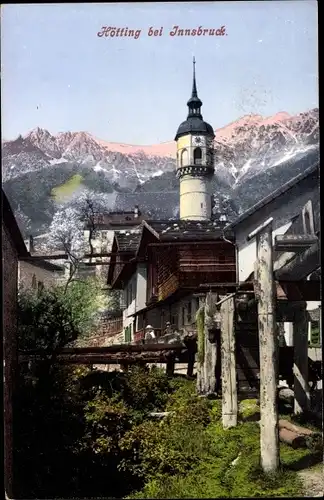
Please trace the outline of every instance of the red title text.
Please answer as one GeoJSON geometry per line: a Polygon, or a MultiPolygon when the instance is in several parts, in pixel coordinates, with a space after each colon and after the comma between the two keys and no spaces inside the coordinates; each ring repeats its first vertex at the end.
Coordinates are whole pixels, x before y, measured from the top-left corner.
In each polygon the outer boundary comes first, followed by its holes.
{"type": "Polygon", "coordinates": [[[108,37],[112,38],[117,37],[127,37],[137,39],[140,37],[143,31],[148,37],[160,37],[166,34],[167,36],[176,37],[196,36],[200,37],[217,36],[223,36],[227,35],[225,25],[218,28],[206,28],[202,26],[198,26],[197,28],[190,28],[186,29],[176,25],[174,25],[171,30],[165,30],[164,27],[157,28],[152,26],[146,30],[138,29],[131,29],[127,27],[122,28],[118,27],[103,26],[96,35],[99,37],[108,37]]]}

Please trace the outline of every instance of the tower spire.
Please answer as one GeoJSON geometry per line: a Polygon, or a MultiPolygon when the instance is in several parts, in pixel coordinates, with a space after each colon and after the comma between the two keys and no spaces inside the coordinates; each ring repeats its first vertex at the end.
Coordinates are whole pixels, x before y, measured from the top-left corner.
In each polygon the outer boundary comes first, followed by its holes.
{"type": "Polygon", "coordinates": [[[196,61],[194,55],[193,58],[193,76],[192,93],[190,98],[188,102],[187,103],[189,110],[188,117],[190,117],[194,116],[199,118],[202,119],[201,111],[202,101],[199,99],[197,90],[196,77],[196,73],[195,69],[196,61]]]}
{"type": "Polygon", "coordinates": [[[196,84],[196,80],[195,65],[196,65],[195,56],[193,56],[193,82],[192,93],[192,97],[198,97],[196,84]]]}

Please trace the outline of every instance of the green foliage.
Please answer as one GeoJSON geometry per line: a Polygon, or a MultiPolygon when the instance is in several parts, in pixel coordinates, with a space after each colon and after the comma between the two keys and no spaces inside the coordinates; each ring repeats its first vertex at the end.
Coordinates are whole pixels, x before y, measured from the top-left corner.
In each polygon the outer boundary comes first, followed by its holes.
{"type": "MultiPolygon", "coordinates": [[[[208,435],[207,455],[201,455],[201,460],[193,460],[193,467],[185,474],[154,476],[141,491],[133,494],[130,498],[201,498],[270,497],[295,496],[299,494],[301,486],[294,473],[287,468],[283,468],[275,475],[265,475],[261,470],[259,463],[259,426],[254,423],[244,423],[232,429],[224,430],[220,422],[214,421],[204,431],[206,440],[208,435]]],[[[192,454],[197,459],[196,449],[192,454]]]]}
{"type": "Polygon", "coordinates": [[[54,350],[59,348],[76,339],[78,332],[77,326],[73,320],[73,313],[71,309],[59,296],[54,290],[43,290],[40,294],[33,291],[24,291],[19,294],[18,306],[18,340],[20,349],[35,349],[54,350]]]}
{"type": "Polygon", "coordinates": [[[46,349],[58,349],[80,337],[89,335],[96,321],[96,314],[101,304],[99,298],[100,288],[98,282],[92,278],[85,281],[75,281],[70,283],[66,290],[64,286],[57,286],[50,289],[44,289],[40,292],[21,289],[19,295],[18,306],[19,345],[20,349],[31,349],[35,348],[46,349]]]}
{"type": "Polygon", "coordinates": [[[146,478],[164,477],[165,474],[172,475],[178,474],[183,475],[204,459],[208,459],[208,454],[213,444],[204,430],[209,420],[209,406],[207,401],[193,394],[193,382],[186,382],[177,389],[171,396],[166,408],[171,413],[160,422],[146,420],[126,433],[120,444],[121,448],[129,453],[120,465],[123,470],[132,470],[133,474],[146,478]]]}
{"type": "Polygon", "coordinates": [[[196,314],[197,330],[198,337],[197,342],[197,357],[200,364],[204,363],[205,349],[205,308],[203,304],[198,310],[196,314]]]}
{"type": "Polygon", "coordinates": [[[144,369],[138,366],[134,366],[129,371],[126,378],[126,383],[123,394],[123,397],[127,405],[135,411],[138,411],[146,413],[150,411],[157,411],[163,409],[168,399],[168,394],[171,390],[169,381],[164,371],[154,366],[150,371],[144,369]]]}

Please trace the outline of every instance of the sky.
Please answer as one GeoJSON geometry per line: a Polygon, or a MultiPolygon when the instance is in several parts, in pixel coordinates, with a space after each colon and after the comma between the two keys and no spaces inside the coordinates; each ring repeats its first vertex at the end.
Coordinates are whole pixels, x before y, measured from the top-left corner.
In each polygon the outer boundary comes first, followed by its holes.
{"type": "Polygon", "coordinates": [[[254,113],[269,116],[281,111],[295,114],[318,106],[318,29],[316,0],[270,0],[238,2],[139,3],[93,4],[15,4],[1,6],[1,43],[2,137],[8,141],[38,126],[54,134],[65,131],[86,131],[103,140],[138,145],[153,144],[173,140],[179,124],[186,119],[187,111],[186,103],[191,94],[192,80],[192,56],[196,58],[197,83],[199,96],[203,103],[203,117],[217,129],[247,114],[254,113]],[[174,26],[184,29],[225,29],[224,36],[169,36],[174,26]],[[103,26],[141,30],[140,37],[97,37],[103,26]],[[148,36],[149,27],[159,30],[163,27],[162,36],[148,36]]]}

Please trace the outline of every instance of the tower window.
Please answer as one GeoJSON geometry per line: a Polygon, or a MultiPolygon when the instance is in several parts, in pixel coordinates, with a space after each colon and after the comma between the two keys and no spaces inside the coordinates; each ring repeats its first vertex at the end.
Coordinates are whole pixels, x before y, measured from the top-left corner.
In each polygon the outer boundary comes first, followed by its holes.
{"type": "Polygon", "coordinates": [[[198,147],[194,149],[194,164],[196,165],[200,165],[202,162],[202,151],[200,147],[198,147]]]}
{"type": "Polygon", "coordinates": [[[188,153],[187,149],[183,149],[181,153],[181,166],[189,165],[188,164],[188,153]]]}

